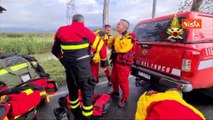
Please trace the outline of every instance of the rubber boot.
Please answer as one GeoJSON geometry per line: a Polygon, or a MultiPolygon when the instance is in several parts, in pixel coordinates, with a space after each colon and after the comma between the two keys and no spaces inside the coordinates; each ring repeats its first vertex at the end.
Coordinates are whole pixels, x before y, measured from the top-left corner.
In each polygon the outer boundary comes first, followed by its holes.
{"type": "Polygon", "coordinates": [[[91,115],[92,116],[86,116],[88,117],[84,116],[83,115],[83,120],[96,120],[96,118],[95,117],[91,115]]]}
{"type": "Polygon", "coordinates": [[[67,116],[67,111],[66,113],[67,107],[67,102],[66,97],[60,97],[58,101],[58,103],[60,107],[55,109],[54,110],[54,114],[57,120],[61,120],[66,118],[67,116]]]}
{"type": "Polygon", "coordinates": [[[56,120],[61,120],[66,118],[67,117],[66,112],[67,111],[63,108],[59,108],[61,107],[54,109],[54,114],[56,118],[56,120]]]}
{"type": "Polygon", "coordinates": [[[67,105],[67,101],[66,97],[60,97],[58,103],[61,109],[62,108],[68,109],[67,105]]]}
{"type": "Polygon", "coordinates": [[[74,120],[85,120],[83,118],[82,111],[80,107],[80,106],[75,109],[71,109],[71,111],[74,117],[74,120]]]}

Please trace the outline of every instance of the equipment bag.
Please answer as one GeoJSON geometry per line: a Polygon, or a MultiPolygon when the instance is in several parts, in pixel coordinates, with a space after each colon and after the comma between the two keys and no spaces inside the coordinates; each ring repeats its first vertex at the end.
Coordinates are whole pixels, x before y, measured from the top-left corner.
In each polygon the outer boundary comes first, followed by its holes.
{"type": "Polygon", "coordinates": [[[38,109],[34,108],[33,109],[22,115],[13,117],[10,117],[9,120],[36,120],[37,110],[38,109]]]}
{"type": "Polygon", "coordinates": [[[94,95],[94,98],[95,102],[93,106],[93,115],[96,116],[101,116],[106,113],[107,113],[108,109],[109,110],[111,103],[112,100],[111,99],[110,95],[106,94],[96,94],[98,95],[94,95]]]}
{"type": "Polygon", "coordinates": [[[11,120],[17,120],[21,119],[21,120],[25,119],[30,120],[34,118],[35,118],[36,112],[36,107],[42,102],[50,102],[48,94],[54,94],[57,90],[57,86],[56,82],[52,81],[48,81],[50,80],[47,78],[37,78],[39,79],[34,79],[21,84],[12,88],[6,89],[9,87],[2,82],[0,82],[0,105],[2,105],[2,110],[0,106],[0,117],[6,119],[7,117],[11,120]],[[10,112],[8,113],[5,108],[9,109],[8,108],[9,105],[10,112]],[[4,106],[6,105],[8,105],[7,107],[4,106]]]}
{"type": "Polygon", "coordinates": [[[8,86],[4,83],[0,81],[0,94],[4,91],[8,89],[8,86]]]}
{"type": "MultiPolygon", "coordinates": [[[[93,94],[92,98],[93,104],[93,116],[99,116],[97,117],[103,116],[103,114],[107,113],[107,112],[109,109],[112,102],[110,95],[106,94],[93,94]]],[[[69,95],[67,95],[63,97],[60,97],[58,102],[60,107],[61,108],[56,108],[54,111],[55,117],[56,115],[57,120],[60,120],[58,116],[60,115],[61,116],[65,116],[61,114],[64,114],[68,112],[64,112],[67,110],[65,109],[71,109],[71,107],[69,101],[70,101],[69,99],[69,95]],[[66,104],[67,105],[62,105],[62,104],[66,104]],[[61,111],[56,111],[56,110],[60,110],[61,111]],[[66,101],[65,103],[64,101],[65,99],[66,101]],[[63,100],[63,101],[59,101],[62,100],[63,100]]],[[[80,106],[84,105],[83,104],[81,92],[79,89],[79,96],[80,106]]],[[[68,114],[67,116],[69,116],[68,114]]]]}
{"type": "Polygon", "coordinates": [[[8,118],[9,111],[10,109],[10,105],[8,104],[0,104],[0,120],[36,120],[36,112],[37,114],[36,108],[34,108],[28,112],[22,115],[10,117],[8,118]]]}
{"type": "Polygon", "coordinates": [[[31,84],[39,86],[43,88],[46,92],[46,93],[51,95],[56,93],[58,89],[58,86],[56,82],[55,81],[51,81],[47,78],[43,77],[44,78],[33,79],[24,83],[23,83],[17,86],[20,86],[24,84],[31,84]]]}
{"type": "Polygon", "coordinates": [[[7,114],[8,118],[17,118],[17,117],[25,114],[32,110],[34,108],[38,106],[43,98],[45,98],[47,101],[49,96],[48,96],[43,88],[39,86],[31,84],[25,84],[25,85],[17,87],[10,89],[9,89],[5,91],[0,94],[0,100],[1,104],[9,104],[11,109],[8,115],[7,114]]]}
{"type": "Polygon", "coordinates": [[[11,88],[29,80],[42,77],[49,77],[49,76],[39,64],[35,58],[28,55],[12,54],[2,53],[4,54],[0,54],[0,81],[4,83],[10,88],[11,88]]]}
{"type": "MultiPolygon", "coordinates": [[[[93,94],[92,98],[93,104],[93,116],[103,116],[104,113],[107,113],[108,109],[109,110],[112,100],[111,101],[111,96],[107,94],[93,94]]],[[[69,99],[69,95],[66,95],[67,103],[68,108],[71,109],[71,107],[69,101],[70,101],[69,99]]],[[[83,106],[82,95],[81,97],[81,92],[79,92],[79,94],[80,98],[79,96],[80,105],[83,106]]]]}
{"type": "Polygon", "coordinates": [[[7,114],[8,114],[10,109],[10,105],[8,104],[0,104],[0,120],[8,120],[7,114]]]}

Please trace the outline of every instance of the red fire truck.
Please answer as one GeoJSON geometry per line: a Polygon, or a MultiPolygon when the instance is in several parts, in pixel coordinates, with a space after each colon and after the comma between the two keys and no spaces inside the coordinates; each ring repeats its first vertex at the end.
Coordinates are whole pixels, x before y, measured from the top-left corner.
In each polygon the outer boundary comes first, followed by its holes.
{"type": "Polygon", "coordinates": [[[168,88],[176,88],[180,89],[185,92],[189,92],[195,89],[213,89],[213,15],[196,12],[184,12],[173,15],[175,14],[155,18],[142,21],[137,24],[133,32],[137,35],[136,43],[135,62],[132,68],[132,75],[136,76],[138,80],[139,79],[147,80],[154,84],[160,86],[164,86],[168,88]],[[186,27],[183,29],[182,27],[186,27]]]}

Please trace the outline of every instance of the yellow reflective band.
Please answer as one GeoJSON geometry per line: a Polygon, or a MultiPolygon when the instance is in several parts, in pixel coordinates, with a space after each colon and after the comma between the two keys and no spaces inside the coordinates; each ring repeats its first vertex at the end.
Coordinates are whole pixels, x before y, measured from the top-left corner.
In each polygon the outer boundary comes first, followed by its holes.
{"type": "Polygon", "coordinates": [[[96,30],[94,33],[97,35],[101,30],[96,30]]]}
{"type": "Polygon", "coordinates": [[[4,116],[6,117],[2,120],[9,120],[7,116],[4,116]]]}
{"type": "Polygon", "coordinates": [[[21,64],[20,64],[10,67],[11,70],[14,71],[22,69],[26,67],[27,67],[27,63],[23,63],[21,64]]]}
{"type": "Polygon", "coordinates": [[[73,45],[61,45],[61,48],[64,50],[76,50],[85,48],[89,47],[89,43],[84,43],[86,44],[73,45]]]}
{"type": "Polygon", "coordinates": [[[27,89],[23,91],[21,91],[27,94],[28,95],[34,92],[33,91],[32,89],[27,89]]]}
{"type": "Polygon", "coordinates": [[[89,116],[93,115],[93,111],[88,112],[82,111],[82,114],[85,116],[89,116]]]}
{"type": "Polygon", "coordinates": [[[93,107],[93,105],[89,106],[83,106],[83,109],[86,110],[91,110],[93,107]]]}
{"type": "Polygon", "coordinates": [[[100,42],[98,46],[97,51],[99,53],[101,49],[104,44],[104,41],[100,39],[100,42]]]}
{"type": "Polygon", "coordinates": [[[50,102],[50,98],[49,95],[46,95],[46,102],[49,103],[50,102]]]}
{"type": "Polygon", "coordinates": [[[4,69],[1,69],[0,71],[0,75],[2,75],[7,73],[9,72],[4,69]]]}
{"type": "Polygon", "coordinates": [[[97,30],[93,33],[97,34],[101,31],[99,30],[97,30]]]}
{"type": "Polygon", "coordinates": [[[79,100],[78,97],[76,100],[72,101],[70,101],[71,104],[75,104],[80,101],[79,100]]]}
{"type": "Polygon", "coordinates": [[[42,91],[41,93],[40,91],[40,96],[46,95],[46,91],[42,91]]]}
{"type": "Polygon", "coordinates": [[[37,62],[30,62],[34,65],[37,65],[37,62]]]}
{"type": "Polygon", "coordinates": [[[80,103],[79,103],[75,105],[71,105],[71,108],[74,109],[78,107],[79,105],[80,107],[80,103]]]}
{"type": "Polygon", "coordinates": [[[97,35],[92,46],[93,49],[96,49],[98,43],[100,39],[97,35]]]}
{"type": "Polygon", "coordinates": [[[20,115],[16,116],[13,118],[16,119],[20,117],[20,115]]]}
{"type": "Polygon", "coordinates": [[[6,95],[4,95],[0,97],[0,102],[4,101],[6,97],[6,95]]]}
{"type": "MultiPolygon", "coordinates": [[[[28,66],[27,63],[23,63],[21,64],[15,65],[9,68],[12,70],[13,71],[14,71],[22,69],[28,66]]],[[[9,72],[4,69],[1,69],[0,71],[0,75],[2,75],[7,73],[9,72]]]]}

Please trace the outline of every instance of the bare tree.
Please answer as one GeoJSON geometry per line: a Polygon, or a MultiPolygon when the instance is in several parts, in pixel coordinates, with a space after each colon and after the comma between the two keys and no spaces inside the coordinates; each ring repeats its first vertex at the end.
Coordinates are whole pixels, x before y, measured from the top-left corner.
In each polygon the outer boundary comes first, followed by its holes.
{"type": "Polygon", "coordinates": [[[192,4],[191,11],[199,11],[199,9],[202,4],[204,0],[193,0],[192,4]]]}
{"type": "Polygon", "coordinates": [[[107,24],[108,24],[109,14],[109,2],[111,1],[107,0],[104,0],[103,14],[103,26],[107,24]]]}
{"type": "Polygon", "coordinates": [[[182,0],[178,6],[179,6],[178,11],[178,12],[193,11],[197,11],[205,13],[213,14],[213,1],[211,0],[182,0]]]}
{"type": "Polygon", "coordinates": [[[178,10],[178,12],[181,12],[190,11],[192,4],[192,0],[183,0],[179,3],[178,7],[179,5],[178,10]]]}
{"type": "Polygon", "coordinates": [[[204,0],[203,4],[200,6],[199,11],[202,12],[210,14],[213,14],[213,1],[211,0],[204,0]]]}

